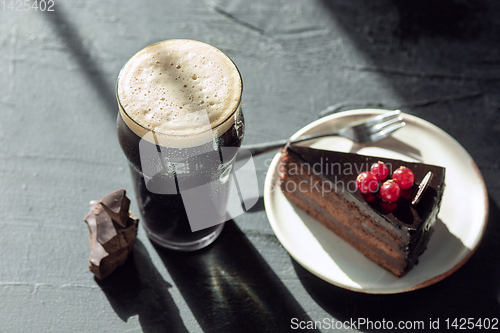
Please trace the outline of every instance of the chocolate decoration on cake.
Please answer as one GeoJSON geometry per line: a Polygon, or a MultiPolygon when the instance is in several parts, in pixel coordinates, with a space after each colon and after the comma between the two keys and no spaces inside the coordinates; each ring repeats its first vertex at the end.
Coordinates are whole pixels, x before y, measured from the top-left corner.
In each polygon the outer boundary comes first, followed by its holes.
{"type": "Polygon", "coordinates": [[[367,257],[395,275],[400,277],[407,273],[418,261],[418,256],[426,250],[439,210],[444,187],[445,168],[421,163],[414,163],[393,159],[316,149],[295,145],[287,145],[283,151],[279,167],[280,186],[285,196],[293,203],[323,224],[367,257]],[[423,179],[430,170],[434,176],[429,180],[427,188],[422,194],[418,203],[411,205],[411,197],[401,196],[397,202],[389,203],[382,200],[377,193],[365,194],[358,190],[356,184],[357,175],[379,161],[383,161],[389,168],[391,172],[403,164],[412,170],[416,179],[423,179]]]}
{"type": "Polygon", "coordinates": [[[124,189],[120,189],[104,197],[99,201],[90,201],[90,212],[85,216],[84,220],[87,224],[89,229],[89,236],[91,252],[89,270],[94,273],[97,278],[103,279],[109,275],[125,262],[133,248],[135,242],[137,231],[138,219],[133,216],[129,209],[130,200],[126,197],[126,193],[124,189]]]}
{"type": "Polygon", "coordinates": [[[427,188],[433,175],[431,171],[429,171],[421,182],[418,187],[418,189],[413,198],[411,203],[414,205],[418,204],[418,203],[423,195],[424,192],[427,188]]]}

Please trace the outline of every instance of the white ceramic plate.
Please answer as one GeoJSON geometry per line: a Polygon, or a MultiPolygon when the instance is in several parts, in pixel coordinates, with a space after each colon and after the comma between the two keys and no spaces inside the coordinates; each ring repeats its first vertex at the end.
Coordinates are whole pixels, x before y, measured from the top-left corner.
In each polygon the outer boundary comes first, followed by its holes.
{"type": "MultiPolygon", "coordinates": [[[[309,215],[287,200],[277,185],[278,178],[277,169],[281,153],[277,154],[271,163],[265,182],[264,197],[266,211],[271,225],[278,239],[293,258],[301,265],[315,275],[333,284],[350,290],[368,293],[398,293],[418,289],[437,282],[450,275],[466,262],[480,243],[486,226],[488,207],[487,193],[483,179],[475,163],[463,147],[455,140],[441,129],[430,123],[412,115],[404,114],[404,119],[407,125],[393,134],[393,136],[370,145],[358,145],[346,139],[338,137],[327,137],[308,143],[311,147],[414,161],[446,167],[446,185],[435,231],[424,254],[420,256],[419,262],[408,274],[401,278],[396,277],[365,257],[309,215]]],[[[375,109],[364,109],[343,112],[328,116],[314,122],[297,132],[293,137],[308,134],[330,131],[387,111],[375,109]]]]}

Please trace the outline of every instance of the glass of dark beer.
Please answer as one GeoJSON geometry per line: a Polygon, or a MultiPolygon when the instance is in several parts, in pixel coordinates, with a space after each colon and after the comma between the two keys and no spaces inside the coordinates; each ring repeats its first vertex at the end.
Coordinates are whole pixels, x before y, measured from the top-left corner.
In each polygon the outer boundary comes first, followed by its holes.
{"type": "Polygon", "coordinates": [[[214,241],[223,229],[231,175],[235,157],[244,135],[244,120],[240,106],[242,93],[242,80],[237,67],[223,52],[205,43],[189,40],[168,40],[148,46],[133,56],[120,71],[117,84],[117,97],[119,108],[117,126],[120,145],[129,162],[139,208],[142,216],[143,226],[152,241],[166,248],[182,251],[192,251],[205,247],[214,241]]]}

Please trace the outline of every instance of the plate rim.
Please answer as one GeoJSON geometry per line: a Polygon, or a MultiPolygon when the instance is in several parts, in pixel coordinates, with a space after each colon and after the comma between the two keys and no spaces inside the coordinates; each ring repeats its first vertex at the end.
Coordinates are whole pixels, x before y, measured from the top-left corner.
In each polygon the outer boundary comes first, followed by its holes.
{"type": "MultiPolygon", "coordinates": [[[[407,119],[436,131],[445,136],[458,148],[470,158],[474,170],[480,181],[484,195],[484,213],[481,231],[476,243],[464,257],[451,268],[447,271],[407,288],[380,290],[367,290],[360,288],[355,288],[341,283],[337,283],[316,272],[294,255],[293,251],[289,250],[290,246],[282,234],[278,231],[277,222],[275,218],[276,213],[271,205],[272,187],[276,180],[278,164],[281,156],[281,151],[274,156],[270,165],[267,171],[264,186],[264,204],[268,220],[275,235],[279,241],[291,257],[300,265],[312,274],[331,284],[344,289],[356,292],[370,294],[394,294],[408,292],[424,288],[441,281],[455,272],[467,262],[476,251],[483,239],[487,227],[489,214],[489,203],[486,185],[480,171],[475,162],[467,151],[458,141],[445,131],[439,127],[419,117],[403,112],[403,116],[407,119]]],[[[339,112],[323,117],[312,122],[303,127],[291,136],[291,140],[299,136],[322,123],[328,122],[334,119],[356,115],[375,115],[394,110],[368,108],[366,109],[356,109],[339,112]]]]}

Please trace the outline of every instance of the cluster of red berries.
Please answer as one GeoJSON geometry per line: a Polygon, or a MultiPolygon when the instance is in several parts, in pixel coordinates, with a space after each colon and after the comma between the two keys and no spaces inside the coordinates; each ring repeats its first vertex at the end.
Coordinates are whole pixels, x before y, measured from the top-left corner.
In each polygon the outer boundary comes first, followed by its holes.
{"type": "Polygon", "coordinates": [[[364,194],[369,194],[378,192],[381,199],[389,203],[393,203],[397,201],[401,195],[402,190],[410,189],[413,185],[414,181],[414,175],[411,169],[402,166],[393,172],[392,179],[386,180],[389,174],[389,169],[383,162],[379,161],[371,166],[370,171],[366,171],[359,174],[356,179],[356,184],[359,191],[364,194]],[[380,186],[379,182],[383,183],[380,186]]]}

